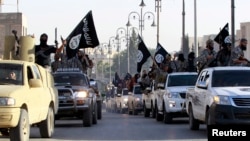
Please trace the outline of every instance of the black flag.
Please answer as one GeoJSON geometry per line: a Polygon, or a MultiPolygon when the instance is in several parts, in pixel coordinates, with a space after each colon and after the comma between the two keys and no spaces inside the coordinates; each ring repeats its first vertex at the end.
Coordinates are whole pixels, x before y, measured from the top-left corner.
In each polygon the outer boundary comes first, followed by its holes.
{"type": "Polygon", "coordinates": [[[139,35],[139,43],[138,47],[137,60],[137,72],[140,73],[141,71],[142,66],[147,60],[151,55],[149,51],[143,41],[139,35]]]}
{"type": "Polygon", "coordinates": [[[159,42],[157,45],[156,51],[154,57],[154,59],[156,63],[158,66],[159,68],[160,66],[160,65],[164,60],[165,62],[166,56],[168,53],[162,46],[159,42]]]}
{"type": "Polygon", "coordinates": [[[227,45],[225,44],[230,44],[231,42],[231,40],[229,34],[229,29],[228,22],[223,28],[214,39],[214,41],[218,43],[219,45],[220,43],[220,46],[224,47],[227,45]]]}
{"type": "Polygon", "coordinates": [[[80,22],[66,39],[67,42],[66,51],[68,59],[69,59],[75,56],[79,48],[93,48],[99,45],[99,41],[96,32],[93,17],[92,15],[92,11],[89,11],[87,14],[80,22]]]}

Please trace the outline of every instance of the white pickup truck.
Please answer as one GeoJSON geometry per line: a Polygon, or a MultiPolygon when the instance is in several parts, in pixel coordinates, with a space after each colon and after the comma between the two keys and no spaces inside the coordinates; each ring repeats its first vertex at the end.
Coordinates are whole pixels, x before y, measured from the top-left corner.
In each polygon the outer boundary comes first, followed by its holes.
{"type": "Polygon", "coordinates": [[[189,128],[192,130],[198,130],[201,123],[205,123],[206,125],[238,124],[250,124],[250,67],[238,67],[228,66],[226,67],[221,67],[207,68],[201,71],[198,77],[196,84],[194,88],[188,88],[186,95],[186,110],[189,116],[189,128]]]}
{"type": "Polygon", "coordinates": [[[199,75],[195,72],[175,72],[167,75],[163,87],[159,87],[154,91],[156,108],[156,120],[159,121],[164,121],[164,123],[171,123],[173,118],[180,117],[187,117],[187,114],[185,108],[185,100],[186,92],[187,88],[192,87],[194,86],[198,76],[199,75]]]}

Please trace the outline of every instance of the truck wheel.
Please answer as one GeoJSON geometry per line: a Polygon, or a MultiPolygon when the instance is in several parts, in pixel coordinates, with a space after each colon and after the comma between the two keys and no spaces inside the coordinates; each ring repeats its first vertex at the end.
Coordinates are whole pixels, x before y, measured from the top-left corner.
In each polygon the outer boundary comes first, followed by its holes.
{"type": "Polygon", "coordinates": [[[144,117],[149,117],[150,115],[150,109],[147,109],[145,102],[144,103],[144,107],[143,105],[144,109],[144,117]]]}
{"type": "Polygon", "coordinates": [[[157,104],[155,108],[156,110],[156,121],[162,121],[163,119],[163,115],[161,113],[160,115],[158,109],[157,104]]]}
{"type": "Polygon", "coordinates": [[[92,113],[93,113],[93,117],[92,115],[93,119],[92,122],[93,120],[93,124],[97,124],[97,104],[95,104],[94,109],[92,113]]]}
{"type": "Polygon", "coordinates": [[[167,123],[165,124],[170,123],[172,122],[172,118],[173,118],[171,114],[172,113],[167,113],[164,109],[164,120],[163,118],[164,123],[167,123]]]}
{"type": "Polygon", "coordinates": [[[97,119],[102,119],[102,105],[101,101],[97,101],[97,119]]]}
{"type": "Polygon", "coordinates": [[[92,114],[93,110],[92,112],[92,105],[90,105],[89,108],[84,111],[83,112],[83,126],[88,127],[90,127],[92,125],[93,121],[92,122],[93,117],[92,119],[93,112],[92,114]]]}
{"type": "Polygon", "coordinates": [[[135,108],[134,104],[132,102],[132,106],[133,110],[132,108],[133,112],[133,115],[138,115],[138,113],[136,109],[135,108]]]}
{"type": "Polygon", "coordinates": [[[122,104],[120,102],[119,106],[119,110],[122,115],[124,112],[123,107],[122,109],[122,104]]]}
{"type": "Polygon", "coordinates": [[[9,129],[7,128],[2,128],[4,129],[0,129],[0,132],[2,136],[9,136],[9,129]]]}
{"type": "Polygon", "coordinates": [[[194,118],[193,113],[192,107],[190,103],[189,108],[189,128],[192,130],[198,130],[199,128],[199,121],[198,120],[194,118]]]}
{"type": "Polygon", "coordinates": [[[209,109],[208,109],[206,113],[206,124],[207,128],[209,125],[213,125],[214,123],[213,124],[212,119],[209,109]]]}
{"type": "Polygon", "coordinates": [[[20,116],[18,124],[16,127],[10,128],[10,141],[28,141],[30,136],[30,127],[28,115],[27,111],[25,109],[21,109],[20,114],[20,116]]]}
{"type": "Polygon", "coordinates": [[[46,119],[40,122],[39,127],[40,134],[42,138],[49,138],[53,135],[54,131],[54,125],[55,121],[54,112],[52,107],[49,107],[46,119]]]}
{"type": "Polygon", "coordinates": [[[151,106],[152,118],[156,118],[156,111],[154,107],[153,108],[153,104],[151,104],[151,106]]]}

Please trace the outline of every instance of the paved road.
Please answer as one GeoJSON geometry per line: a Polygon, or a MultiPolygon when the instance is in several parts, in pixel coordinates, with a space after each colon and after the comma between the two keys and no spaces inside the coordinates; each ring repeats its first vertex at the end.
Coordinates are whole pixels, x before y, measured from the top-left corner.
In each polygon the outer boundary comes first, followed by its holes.
{"type": "MultiPolygon", "coordinates": [[[[146,118],[139,114],[135,116],[134,115],[111,113],[107,113],[104,109],[103,113],[103,117],[100,121],[99,119],[97,124],[90,127],[82,127],[82,123],[81,120],[74,120],[70,119],[58,120],[56,122],[55,133],[53,138],[47,139],[42,139],[37,128],[32,128],[31,130],[30,141],[69,141],[76,140],[74,141],[91,140],[152,140],[169,140],[167,141],[175,140],[175,141],[179,140],[184,141],[184,140],[193,141],[207,141],[206,130],[205,126],[202,125],[200,131],[193,131],[189,130],[187,118],[176,119],[173,124],[165,124],[162,122],[158,122],[152,118],[146,118]]],[[[10,140],[6,137],[0,137],[0,141],[7,141],[10,140]]]]}

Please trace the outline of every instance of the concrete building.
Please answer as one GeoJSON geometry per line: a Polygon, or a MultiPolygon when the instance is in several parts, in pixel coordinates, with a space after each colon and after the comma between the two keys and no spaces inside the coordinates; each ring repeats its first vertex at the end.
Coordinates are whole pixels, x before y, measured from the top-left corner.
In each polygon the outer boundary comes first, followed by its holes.
{"type": "Polygon", "coordinates": [[[26,36],[27,34],[27,22],[26,18],[22,13],[16,12],[14,13],[0,13],[0,47],[0,58],[4,57],[3,56],[4,46],[5,36],[10,36],[10,35],[14,36],[15,35],[11,32],[14,30],[15,30],[17,31],[17,35],[18,37],[22,36],[26,36]]]}
{"type": "Polygon", "coordinates": [[[242,38],[246,38],[248,41],[247,50],[243,53],[245,53],[245,57],[249,60],[250,60],[250,22],[242,22],[244,23],[240,23],[240,29],[236,31],[236,37],[235,42],[236,40],[235,45],[236,47],[239,43],[239,40],[242,38]]]}

